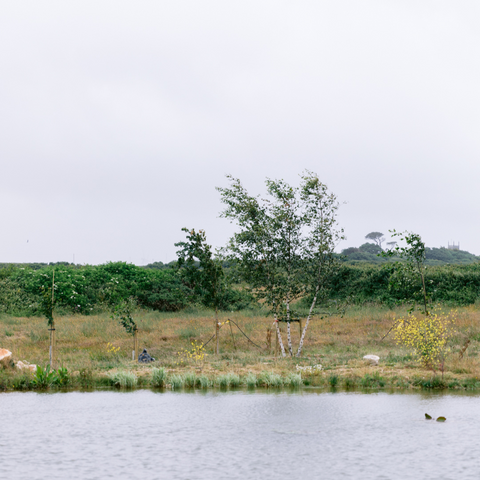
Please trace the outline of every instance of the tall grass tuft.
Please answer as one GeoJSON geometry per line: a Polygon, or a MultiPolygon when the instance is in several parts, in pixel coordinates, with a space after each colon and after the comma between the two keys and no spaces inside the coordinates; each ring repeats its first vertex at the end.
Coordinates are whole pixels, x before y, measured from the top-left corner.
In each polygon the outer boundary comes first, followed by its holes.
{"type": "Polygon", "coordinates": [[[219,375],[216,380],[219,387],[225,389],[228,387],[229,383],[228,373],[223,375],[219,375]]]}
{"type": "Polygon", "coordinates": [[[205,389],[209,388],[210,384],[211,386],[211,380],[210,382],[209,378],[204,375],[201,375],[197,380],[200,387],[200,388],[205,389]]]}
{"type": "Polygon", "coordinates": [[[197,381],[197,377],[195,373],[196,372],[186,372],[184,376],[184,383],[185,387],[190,388],[195,388],[197,381]]]}
{"type": "Polygon", "coordinates": [[[248,388],[251,389],[255,388],[257,385],[257,378],[255,374],[250,372],[246,377],[245,381],[248,388]]]}
{"type": "Polygon", "coordinates": [[[301,386],[303,382],[302,381],[301,374],[299,373],[290,373],[287,378],[286,380],[286,384],[291,387],[293,388],[297,388],[301,386]]]}
{"type": "Polygon", "coordinates": [[[352,389],[356,387],[357,383],[357,378],[355,377],[346,377],[344,380],[344,384],[346,389],[352,389]]]}
{"type": "Polygon", "coordinates": [[[278,388],[283,386],[284,382],[282,377],[278,374],[276,374],[272,372],[262,372],[259,376],[258,380],[258,384],[262,385],[266,387],[274,387],[278,388]]]}
{"type": "Polygon", "coordinates": [[[170,377],[170,382],[172,389],[177,390],[183,388],[185,382],[184,380],[184,376],[175,374],[170,377]]]}
{"type": "Polygon", "coordinates": [[[152,371],[152,385],[156,387],[163,387],[165,386],[167,374],[164,367],[159,367],[161,368],[154,368],[152,371]]]}
{"type": "Polygon", "coordinates": [[[138,378],[134,372],[121,371],[117,371],[119,372],[111,373],[107,374],[109,378],[112,385],[122,388],[134,388],[138,382],[138,378]]]}
{"type": "Polygon", "coordinates": [[[235,388],[239,386],[240,384],[240,376],[234,373],[229,373],[227,374],[221,375],[217,377],[217,383],[219,387],[225,389],[229,387],[235,388]]]}
{"type": "Polygon", "coordinates": [[[233,388],[236,388],[240,386],[240,376],[234,373],[230,373],[228,374],[227,374],[229,381],[229,386],[233,388]]]}

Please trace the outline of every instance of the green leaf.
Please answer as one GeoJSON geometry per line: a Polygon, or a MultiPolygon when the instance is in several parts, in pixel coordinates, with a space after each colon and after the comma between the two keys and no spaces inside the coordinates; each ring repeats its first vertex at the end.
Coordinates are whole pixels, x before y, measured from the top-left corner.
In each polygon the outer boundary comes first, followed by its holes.
{"type": "Polygon", "coordinates": [[[429,420],[433,419],[432,418],[429,414],[425,413],[425,419],[429,420]]]}
{"type": "Polygon", "coordinates": [[[446,418],[442,416],[440,417],[438,417],[436,421],[439,422],[445,422],[446,420],[446,418]]]}

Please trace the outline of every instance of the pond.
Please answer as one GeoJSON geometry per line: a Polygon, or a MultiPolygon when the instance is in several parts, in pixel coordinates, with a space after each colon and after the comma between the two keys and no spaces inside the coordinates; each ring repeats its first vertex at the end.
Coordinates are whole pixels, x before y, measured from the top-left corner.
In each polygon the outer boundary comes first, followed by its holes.
{"type": "Polygon", "coordinates": [[[295,392],[172,392],[157,392],[146,390],[127,392],[108,391],[53,393],[0,393],[0,478],[30,479],[223,479],[288,479],[455,479],[480,478],[480,397],[465,394],[381,393],[340,392],[332,393],[306,389],[295,392]],[[425,420],[425,414],[448,417],[445,423],[425,420]]]}

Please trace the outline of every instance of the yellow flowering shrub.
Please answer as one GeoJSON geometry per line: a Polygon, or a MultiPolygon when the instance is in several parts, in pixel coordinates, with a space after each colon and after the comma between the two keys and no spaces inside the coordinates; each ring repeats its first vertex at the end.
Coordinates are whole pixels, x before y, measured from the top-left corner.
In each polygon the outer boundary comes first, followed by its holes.
{"type": "Polygon", "coordinates": [[[208,354],[205,351],[204,343],[195,341],[191,342],[191,348],[182,350],[183,351],[178,352],[179,360],[178,364],[183,363],[188,363],[187,360],[194,360],[196,364],[204,362],[205,358],[208,354]]]}
{"type": "Polygon", "coordinates": [[[434,311],[428,315],[418,315],[411,313],[405,317],[397,320],[394,330],[394,337],[397,344],[412,348],[418,358],[424,366],[436,372],[438,370],[444,372],[445,359],[450,349],[447,342],[455,331],[456,310],[446,314],[440,311],[434,311]]]}

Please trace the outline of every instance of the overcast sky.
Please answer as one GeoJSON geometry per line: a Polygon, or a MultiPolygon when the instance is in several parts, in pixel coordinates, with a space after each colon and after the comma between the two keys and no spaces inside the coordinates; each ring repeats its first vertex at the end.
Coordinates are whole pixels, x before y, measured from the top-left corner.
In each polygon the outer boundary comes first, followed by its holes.
{"type": "Polygon", "coordinates": [[[223,246],[235,228],[218,215],[222,207],[216,186],[227,186],[225,174],[236,175],[253,194],[264,191],[264,177],[281,178],[296,185],[304,168],[316,172],[343,203],[338,219],[348,238],[338,249],[361,245],[370,231],[409,230],[421,234],[428,246],[444,246],[453,241],[472,253],[480,254],[479,188],[480,180],[480,3],[476,1],[247,1],[105,1],[4,1],[0,3],[0,194],[1,215],[0,262],[38,262],[65,261],[94,264],[120,260],[138,264],[175,259],[174,243],[183,239],[182,227],[205,229],[210,244],[223,246]]]}

